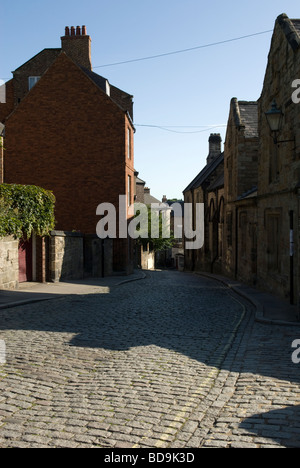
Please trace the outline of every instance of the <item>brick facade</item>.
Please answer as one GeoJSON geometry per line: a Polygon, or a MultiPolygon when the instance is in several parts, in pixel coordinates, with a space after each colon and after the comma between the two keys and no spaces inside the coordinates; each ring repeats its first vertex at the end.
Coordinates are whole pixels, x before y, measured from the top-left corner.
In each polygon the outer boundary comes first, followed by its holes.
{"type": "MultiPolygon", "coordinates": [[[[5,123],[4,181],[8,183],[29,184],[37,185],[53,191],[56,198],[56,229],[66,231],[79,231],[85,234],[95,234],[99,218],[96,214],[96,208],[100,203],[110,202],[118,209],[119,195],[128,195],[133,202],[134,194],[134,128],[132,122],[132,96],[110,85],[106,79],[97,75],[87,68],[90,57],[90,37],[81,34],[77,36],[63,36],[62,41],[62,49],[46,49],[15,71],[14,78],[7,84],[8,94],[6,104],[0,104],[0,120],[5,123]],[[27,89],[29,76],[41,77],[31,90],[27,89]],[[128,177],[132,178],[130,194],[128,194],[128,177]]],[[[129,271],[133,264],[131,248],[125,238],[121,249],[118,244],[118,269],[129,271]]]]}

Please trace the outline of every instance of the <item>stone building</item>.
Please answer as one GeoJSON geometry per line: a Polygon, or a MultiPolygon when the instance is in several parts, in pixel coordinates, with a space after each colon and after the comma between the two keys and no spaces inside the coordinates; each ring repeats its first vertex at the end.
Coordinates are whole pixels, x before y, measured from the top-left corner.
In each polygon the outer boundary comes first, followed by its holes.
{"type": "Polygon", "coordinates": [[[293,100],[293,94],[295,90],[292,86],[295,80],[300,79],[300,19],[291,20],[283,13],[276,20],[261,97],[258,102],[259,127],[259,140],[258,197],[258,240],[257,263],[258,285],[289,300],[294,304],[298,301],[300,290],[299,286],[300,270],[299,232],[300,212],[300,104],[293,100]],[[281,119],[276,133],[272,133],[268,124],[265,113],[269,111],[273,102],[275,107],[275,101],[277,109],[281,111],[281,119]]]}
{"type": "Polygon", "coordinates": [[[208,159],[208,164],[203,170],[185,190],[185,202],[201,202],[205,203],[205,243],[203,248],[197,251],[186,251],[186,269],[219,272],[275,294],[288,300],[293,304],[299,303],[300,285],[300,25],[300,19],[290,19],[284,13],[276,19],[262,92],[257,102],[239,101],[234,97],[231,101],[224,151],[224,155],[216,156],[208,159]],[[276,120],[270,125],[271,116],[276,120]]]}
{"type": "MultiPolygon", "coordinates": [[[[185,268],[188,270],[211,271],[218,257],[216,243],[218,225],[219,213],[222,208],[222,203],[221,199],[216,201],[209,197],[210,189],[215,182],[220,180],[224,173],[224,154],[221,150],[221,144],[222,140],[220,134],[211,134],[209,140],[209,154],[207,158],[207,164],[203,169],[187,187],[183,192],[184,196],[184,202],[193,204],[194,208],[197,203],[204,203],[205,219],[205,233],[204,248],[197,250],[193,250],[185,249],[185,268]]],[[[195,208],[193,211],[193,218],[195,218],[195,208]]],[[[195,219],[193,219],[193,229],[194,227],[195,219]]]]}
{"type": "Polygon", "coordinates": [[[230,276],[255,284],[256,280],[257,223],[256,216],[258,169],[258,102],[239,101],[234,97],[231,101],[224,150],[224,202],[225,206],[222,256],[223,272],[230,276]]]}
{"type": "MultiPolygon", "coordinates": [[[[79,231],[83,234],[96,236],[96,227],[100,217],[96,215],[97,206],[102,203],[111,203],[119,210],[119,195],[127,195],[128,205],[134,202],[134,144],[133,105],[132,96],[110,84],[108,80],[92,71],[91,58],[91,39],[84,26],[75,28],[66,27],[65,34],[61,39],[61,48],[43,50],[13,72],[13,79],[6,83],[6,103],[0,103],[0,121],[5,125],[4,182],[40,186],[53,191],[56,198],[56,229],[66,231],[79,231]]],[[[114,270],[129,272],[133,269],[133,246],[130,238],[120,239],[114,239],[113,262],[114,270]]]]}

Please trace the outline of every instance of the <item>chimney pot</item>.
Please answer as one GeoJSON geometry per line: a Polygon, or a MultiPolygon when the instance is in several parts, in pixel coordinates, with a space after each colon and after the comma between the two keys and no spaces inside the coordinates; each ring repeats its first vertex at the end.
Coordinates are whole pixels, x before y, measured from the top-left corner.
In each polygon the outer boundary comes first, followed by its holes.
{"type": "Polygon", "coordinates": [[[66,26],[65,29],[65,36],[69,36],[70,34],[70,30],[68,26],[66,26]]]}
{"type": "Polygon", "coordinates": [[[61,38],[62,49],[66,54],[72,60],[79,65],[89,70],[92,70],[91,55],[91,38],[86,33],[86,27],[84,26],[82,27],[82,31],[80,26],[75,27],[71,26],[70,28],[66,26],[66,35],[61,38]]]}
{"type": "Polygon", "coordinates": [[[221,147],[222,139],[220,134],[219,134],[213,133],[215,134],[211,134],[209,140],[209,154],[207,160],[207,164],[208,164],[221,154],[221,147]]]}

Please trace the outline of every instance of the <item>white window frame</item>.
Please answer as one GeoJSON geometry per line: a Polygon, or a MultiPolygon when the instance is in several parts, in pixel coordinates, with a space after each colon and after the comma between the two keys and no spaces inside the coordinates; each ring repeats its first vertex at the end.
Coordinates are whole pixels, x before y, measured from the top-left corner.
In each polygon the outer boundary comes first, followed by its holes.
{"type": "Polygon", "coordinates": [[[33,88],[40,79],[42,77],[38,76],[29,76],[28,79],[28,85],[29,91],[33,88]]]}

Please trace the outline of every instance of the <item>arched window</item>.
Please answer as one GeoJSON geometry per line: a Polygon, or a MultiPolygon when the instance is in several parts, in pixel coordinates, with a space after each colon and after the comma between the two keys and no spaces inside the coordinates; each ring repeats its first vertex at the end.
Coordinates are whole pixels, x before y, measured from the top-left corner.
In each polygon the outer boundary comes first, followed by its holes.
{"type": "Polygon", "coordinates": [[[220,224],[224,224],[224,197],[222,196],[219,203],[219,222],[220,224]]]}
{"type": "Polygon", "coordinates": [[[209,216],[209,221],[213,221],[213,219],[215,212],[215,206],[214,199],[211,199],[210,203],[209,216]]]}

